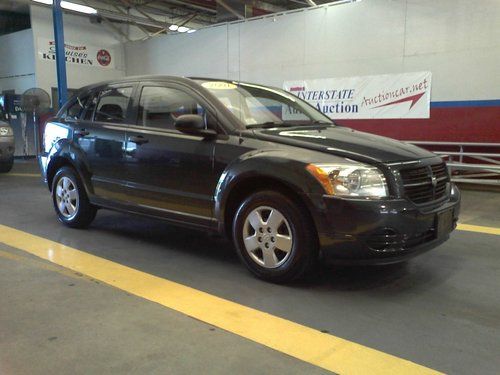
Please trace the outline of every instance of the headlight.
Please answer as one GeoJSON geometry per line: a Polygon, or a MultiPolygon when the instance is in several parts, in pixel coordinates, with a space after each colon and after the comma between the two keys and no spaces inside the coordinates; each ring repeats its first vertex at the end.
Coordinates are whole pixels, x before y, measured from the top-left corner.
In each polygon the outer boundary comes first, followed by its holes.
{"type": "Polygon", "coordinates": [[[0,126],[0,136],[12,136],[13,134],[12,129],[9,127],[2,126],[1,128],[0,126]]]}
{"type": "Polygon", "coordinates": [[[384,175],[378,168],[353,161],[346,160],[346,163],[330,164],[310,164],[305,168],[321,183],[327,194],[337,196],[350,197],[382,198],[388,196],[387,184],[384,175]]]}
{"type": "Polygon", "coordinates": [[[69,129],[51,122],[48,122],[45,127],[42,149],[46,152],[50,152],[50,150],[54,144],[58,142],[61,139],[65,139],[69,137],[69,129]]]}

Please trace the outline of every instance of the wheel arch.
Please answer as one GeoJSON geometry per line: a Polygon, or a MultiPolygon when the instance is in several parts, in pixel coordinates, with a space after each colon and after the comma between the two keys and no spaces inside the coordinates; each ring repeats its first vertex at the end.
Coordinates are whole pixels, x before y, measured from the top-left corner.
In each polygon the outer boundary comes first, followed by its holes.
{"type": "Polygon", "coordinates": [[[219,224],[219,231],[225,234],[228,238],[232,238],[232,227],[236,211],[243,200],[250,195],[258,191],[269,190],[281,193],[299,204],[301,209],[307,216],[314,228],[315,235],[316,239],[318,236],[316,223],[311,211],[314,204],[306,194],[301,194],[298,186],[285,180],[273,176],[261,174],[249,174],[251,175],[242,176],[235,182],[231,186],[220,205],[218,214],[219,224]]]}
{"type": "Polygon", "coordinates": [[[80,178],[85,188],[87,195],[92,194],[93,190],[89,182],[88,173],[85,169],[83,172],[76,162],[71,158],[64,155],[54,155],[51,159],[47,167],[46,178],[48,187],[51,192],[52,189],[53,180],[58,170],[65,166],[71,167],[80,178]]]}

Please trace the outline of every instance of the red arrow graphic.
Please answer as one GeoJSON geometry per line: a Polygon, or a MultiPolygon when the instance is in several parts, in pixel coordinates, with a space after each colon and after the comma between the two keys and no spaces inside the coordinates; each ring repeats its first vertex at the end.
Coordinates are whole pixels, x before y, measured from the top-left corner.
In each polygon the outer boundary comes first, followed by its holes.
{"type": "Polygon", "coordinates": [[[425,93],[426,92],[423,92],[412,96],[396,100],[397,101],[390,102],[373,108],[377,108],[390,105],[401,103],[408,101],[412,101],[410,108],[411,109],[425,93]]]}

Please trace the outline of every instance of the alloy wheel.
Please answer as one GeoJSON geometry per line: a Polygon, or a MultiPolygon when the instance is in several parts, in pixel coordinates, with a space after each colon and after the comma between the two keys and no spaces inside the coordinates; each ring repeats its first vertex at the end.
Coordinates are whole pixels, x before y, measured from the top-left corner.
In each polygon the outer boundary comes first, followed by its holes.
{"type": "Polygon", "coordinates": [[[76,183],[66,176],[62,176],[57,183],[55,195],[58,210],[65,219],[70,220],[74,218],[78,212],[79,204],[79,196],[77,188],[76,183]]]}
{"type": "Polygon", "coordinates": [[[245,219],[243,227],[243,241],[246,250],[251,259],[259,265],[266,268],[277,268],[286,262],[289,258],[291,254],[293,246],[293,238],[290,226],[284,215],[276,209],[268,206],[260,206],[251,211],[245,219]]]}

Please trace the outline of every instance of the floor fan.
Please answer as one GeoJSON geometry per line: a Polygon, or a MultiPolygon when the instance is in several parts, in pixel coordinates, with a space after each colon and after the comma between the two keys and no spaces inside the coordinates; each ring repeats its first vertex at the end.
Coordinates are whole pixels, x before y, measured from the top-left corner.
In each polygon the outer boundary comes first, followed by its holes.
{"type": "Polygon", "coordinates": [[[24,143],[24,156],[30,156],[29,141],[28,116],[32,116],[33,126],[33,138],[34,154],[37,155],[39,151],[39,144],[38,140],[39,132],[37,119],[39,114],[49,109],[50,107],[50,96],[46,91],[40,88],[30,88],[23,93],[21,100],[21,104],[24,114],[22,122],[22,131],[24,143]]]}

